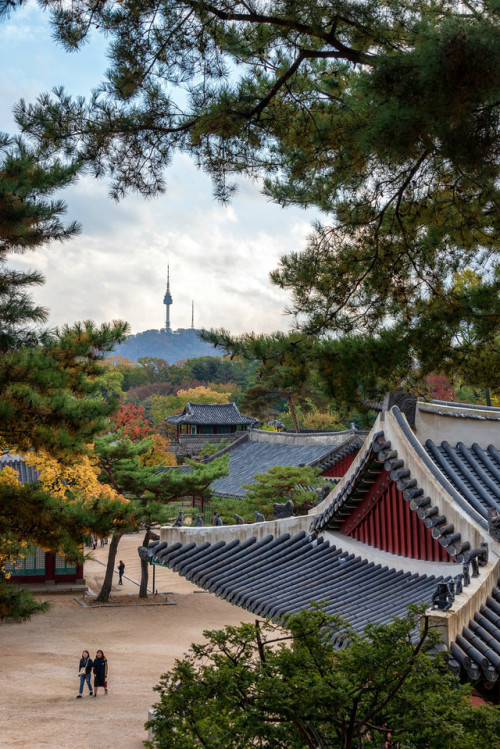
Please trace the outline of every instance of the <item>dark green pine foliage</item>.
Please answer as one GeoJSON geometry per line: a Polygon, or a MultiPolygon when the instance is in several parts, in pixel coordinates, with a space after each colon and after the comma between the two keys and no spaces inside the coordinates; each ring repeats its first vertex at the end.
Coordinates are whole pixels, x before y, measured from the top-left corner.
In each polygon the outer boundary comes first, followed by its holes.
{"type": "Polygon", "coordinates": [[[89,321],[67,327],[46,336],[46,341],[38,346],[22,347],[6,353],[0,360],[0,438],[5,446],[22,451],[42,449],[62,459],[68,451],[84,451],[87,444],[108,425],[106,418],[116,408],[117,398],[105,400],[100,397],[99,375],[102,371],[102,360],[113,348],[115,342],[124,339],[128,329],[127,324],[118,322],[98,327],[89,321]]]}
{"type": "Polygon", "coordinates": [[[21,345],[29,345],[37,342],[41,334],[39,324],[46,322],[47,310],[34,304],[29,294],[32,286],[43,284],[43,276],[36,271],[24,272],[7,269],[6,262],[8,255],[39,247],[50,241],[67,239],[79,232],[79,226],[74,222],[65,226],[60,219],[67,207],[61,200],[52,200],[53,192],[74,182],[80,167],[75,163],[65,166],[56,160],[44,161],[37,152],[29,148],[21,141],[0,133],[0,352],[5,352],[21,345]]]}
{"type": "MultiPolygon", "coordinates": [[[[42,449],[61,460],[87,449],[87,445],[107,424],[107,418],[116,406],[116,399],[105,402],[100,396],[99,378],[102,373],[102,360],[128,332],[126,324],[118,322],[98,327],[89,322],[49,332],[39,328],[46,318],[46,311],[34,304],[29,294],[30,287],[44,282],[37,272],[24,273],[8,269],[5,264],[9,254],[39,247],[51,241],[68,239],[78,230],[77,224],[64,225],[60,219],[66,208],[61,201],[52,199],[54,192],[74,181],[79,167],[75,163],[65,166],[53,159],[44,159],[39,152],[28,149],[23,143],[0,135],[0,448],[14,452],[42,449]]],[[[123,502],[85,503],[80,498],[68,496],[71,502],[52,496],[35,485],[18,485],[2,482],[0,493],[0,568],[11,557],[23,551],[23,544],[30,543],[65,554],[69,559],[82,560],[82,542],[86,533],[92,532],[105,535],[127,523],[128,508],[123,502]]],[[[22,619],[47,607],[0,578],[0,618],[22,619]]]]}
{"type": "Polygon", "coordinates": [[[291,500],[293,504],[293,514],[297,515],[306,514],[310,507],[316,503],[317,494],[312,490],[325,482],[320,479],[321,470],[311,466],[274,466],[265,472],[255,474],[255,483],[242,485],[247,494],[242,498],[227,498],[215,497],[211,502],[211,509],[220,514],[224,524],[234,524],[234,513],[238,514],[247,522],[255,522],[255,511],[262,513],[269,520],[273,519],[274,503],[283,504],[291,500]]]}
{"type": "Polygon", "coordinates": [[[239,0],[162,0],[98,3],[81,0],[64,7],[56,0],[42,2],[52,15],[56,37],[69,50],[76,50],[96,28],[109,37],[110,70],[88,103],[58,90],[31,105],[21,102],[17,108],[18,123],[43,150],[78,155],[97,175],[111,174],[115,197],[135,188],[146,196],[164,189],[164,172],[176,149],[189,154],[213,177],[216,195],[225,201],[232,194],[230,175],[265,176],[265,192],[281,205],[317,206],[325,215],[324,225],[317,226],[304,252],[285,255],[271,280],[292,293],[292,309],[307,334],[373,335],[376,348],[380,331],[394,326],[395,349],[406,349],[405,361],[416,356],[423,369],[448,370],[459,361],[475,382],[486,378],[483,356],[468,347],[454,357],[453,347],[461,348],[460,321],[473,314],[480,324],[482,350],[493,345],[499,330],[497,278],[499,213],[500,9],[497,0],[363,0],[243,2],[239,0]],[[452,288],[451,275],[468,267],[485,270],[482,300],[458,299],[452,288]],[[434,337],[444,344],[436,349],[426,343],[434,337]]]}
{"type": "MultiPolygon", "coordinates": [[[[147,547],[151,538],[152,525],[169,522],[171,513],[166,505],[184,497],[207,498],[211,495],[210,484],[218,478],[227,475],[229,456],[223,456],[205,464],[188,460],[189,470],[183,467],[168,467],[161,461],[153,465],[144,465],[141,459],[150,451],[152,444],[151,438],[135,443],[117,433],[113,433],[95,439],[94,448],[99,460],[101,471],[100,481],[111,485],[115,490],[128,498],[135,517],[135,528],[141,527],[146,531],[141,545],[147,547]]],[[[109,549],[106,573],[98,599],[104,602],[109,599],[118,544],[123,531],[114,534],[109,549]]],[[[141,572],[140,597],[147,597],[149,564],[141,559],[141,572]]]]}
{"type": "Polygon", "coordinates": [[[300,405],[306,411],[310,400],[314,395],[314,369],[312,359],[314,340],[299,333],[274,333],[269,335],[245,334],[238,337],[233,336],[227,331],[222,329],[214,331],[203,331],[201,337],[219,347],[226,353],[237,359],[257,362],[253,385],[246,389],[240,404],[242,410],[258,417],[265,417],[271,404],[281,401],[285,401],[290,411],[295,431],[300,431],[295,408],[300,405]]]}
{"type": "Polygon", "coordinates": [[[500,727],[499,706],[472,707],[469,687],[460,685],[447,666],[443,654],[431,653],[440,636],[431,629],[421,607],[412,609],[400,620],[382,625],[369,625],[363,635],[355,633],[345,622],[327,615],[319,608],[290,615],[276,625],[262,621],[205,633],[206,642],[193,646],[183,660],[177,660],[171,672],[163,676],[156,688],[160,700],[154,705],[154,718],[146,725],[153,729],[154,739],[146,744],[151,748],[214,749],[221,747],[258,747],[262,749],[442,749],[470,749],[477,746],[497,746],[500,727]],[[335,642],[340,640],[345,646],[340,650],[335,642]]]}
{"type": "MultiPolygon", "coordinates": [[[[126,333],[126,325],[121,323],[96,328],[90,322],[53,333],[44,344],[25,346],[4,353],[0,359],[0,446],[13,452],[42,449],[63,461],[86,449],[95,436],[107,426],[107,418],[116,407],[116,399],[103,400],[100,396],[99,375],[102,367],[101,360],[126,333]]],[[[28,542],[65,554],[68,558],[81,561],[84,536],[89,533],[104,536],[130,526],[128,506],[119,501],[87,503],[77,497],[57,498],[31,484],[8,487],[2,484],[0,491],[0,561],[3,566],[7,557],[23,552],[22,544],[28,542]]],[[[16,598],[11,585],[0,578],[0,609],[3,617],[24,618],[26,612],[34,613],[46,610],[32,599],[31,609],[25,592],[19,594],[19,610],[15,605],[16,598]]]]}

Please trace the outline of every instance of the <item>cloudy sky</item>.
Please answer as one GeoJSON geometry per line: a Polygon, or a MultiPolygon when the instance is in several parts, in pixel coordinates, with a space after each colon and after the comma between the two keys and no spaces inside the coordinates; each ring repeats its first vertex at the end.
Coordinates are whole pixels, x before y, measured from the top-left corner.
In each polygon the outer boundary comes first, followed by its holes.
{"type": "MultiPolygon", "coordinates": [[[[195,302],[195,323],[196,327],[227,327],[235,334],[247,331],[268,332],[290,326],[290,319],[282,314],[287,302],[286,294],[270,285],[267,274],[277,266],[280,255],[303,247],[314,214],[297,209],[282,209],[268,201],[251,182],[244,182],[229,208],[213,201],[210,181],[186,156],[178,155],[167,173],[167,193],[151,202],[132,194],[117,204],[108,197],[106,182],[87,177],[59,195],[68,203],[68,217],[82,223],[82,235],[62,245],[58,243],[14,259],[11,264],[21,269],[29,267],[43,271],[47,284],[35,293],[37,302],[49,307],[51,325],[91,318],[99,323],[113,319],[127,319],[133,332],[163,327],[165,314],[162,301],[166,283],[166,269],[169,262],[173,303],[171,314],[172,327],[190,327],[192,298],[195,302]]],[[[87,95],[101,79],[106,67],[104,42],[97,37],[79,53],[67,54],[53,42],[45,14],[30,3],[0,22],[0,131],[16,133],[11,107],[21,98],[31,103],[41,93],[61,84],[72,94],[87,95]]]]}

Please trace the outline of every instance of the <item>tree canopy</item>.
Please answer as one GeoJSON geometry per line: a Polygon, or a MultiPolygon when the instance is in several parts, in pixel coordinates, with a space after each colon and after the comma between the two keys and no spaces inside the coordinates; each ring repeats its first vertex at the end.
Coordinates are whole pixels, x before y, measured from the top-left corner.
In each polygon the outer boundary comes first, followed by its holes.
{"type": "MultiPolygon", "coordinates": [[[[151,529],[154,524],[167,522],[171,515],[166,506],[186,496],[199,497],[210,496],[210,483],[228,473],[229,456],[222,456],[206,464],[188,461],[188,468],[168,465],[168,453],[155,452],[152,458],[153,437],[134,442],[121,432],[113,432],[96,438],[95,447],[100,474],[100,481],[128,498],[134,513],[134,529],[145,528],[145,534],[141,545],[147,547],[151,537],[151,529]]],[[[113,535],[109,548],[106,573],[101,590],[98,596],[98,601],[107,601],[111,591],[112,578],[118,546],[123,530],[119,528],[113,535]]],[[[147,597],[148,571],[148,563],[141,559],[141,572],[140,597],[147,597]]]]}
{"type": "Polygon", "coordinates": [[[363,635],[357,634],[345,623],[317,609],[288,616],[278,626],[262,621],[205,633],[204,644],[193,645],[185,659],[177,660],[171,672],[164,675],[156,688],[160,698],[150,725],[155,735],[149,746],[158,749],[174,746],[181,749],[254,746],[263,749],[399,749],[468,749],[475,746],[488,746],[497,743],[500,717],[499,707],[472,707],[468,697],[469,687],[461,687],[446,665],[443,655],[429,652],[438,639],[425,618],[419,632],[419,615],[424,611],[412,609],[405,618],[383,625],[369,625],[363,635]],[[342,639],[345,647],[338,649],[338,639],[342,639]]]}
{"type": "MultiPolygon", "coordinates": [[[[86,456],[93,437],[107,426],[107,418],[117,405],[117,398],[103,399],[99,379],[103,371],[102,360],[128,332],[126,323],[117,322],[99,327],[88,321],[48,332],[41,327],[47,316],[46,310],[34,304],[29,294],[31,286],[44,283],[39,273],[12,271],[5,265],[10,254],[44,246],[51,241],[64,240],[76,233],[78,226],[61,222],[66,206],[53,198],[54,193],[74,180],[80,168],[76,160],[64,165],[52,157],[45,158],[39,149],[29,149],[24,142],[0,134],[0,449],[15,452],[42,451],[55,462],[75,463],[75,455],[86,456]]],[[[82,496],[68,486],[62,491],[54,491],[52,486],[20,483],[15,471],[5,468],[0,473],[0,617],[24,618],[45,608],[26,593],[6,584],[3,578],[7,562],[24,553],[29,545],[37,544],[48,550],[63,553],[71,559],[82,559],[82,539],[90,531],[106,535],[125,523],[128,511],[125,503],[117,497],[82,496]]]]}
{"type": "Polygon", "coordinates": [[[320,477],[320,469],[310,466],[273,466],[265,472],[257,473],[254,477],[255,483],[242,485],[246,492],[245,497],[214,497],[211,501],[210,507],[215,512],[219,513],[225,525],[234,523],[234,514],[238,514],[246,522],[255,522],[255,511],[262,514],[268,519],[273,519],[274,503],[283,504],[291,501],[293,505],[293,514],[298,515],[305,514],[317,501],[318,495],[312,490],[325,482],[320,477]]]}
{"type": "Polygon", "coordinates": [[[46,321],[48,311],[34,304],[29,295],[30,287],[42,284],[44,280],[42,275],[36,271],[22,272],[7,268],[6,261],[9,254],[22,252],[42,246],[50,241],[62,241],[76,234],[80,228],[75,222],[65,225],[61,219],[67,208],[62,201],[52,199],[54,192],[72,183],[78,174],[79,166],[75,160],[64,166],[58,159],[44,159],[39,149],[31,149],[22,141],[0,133],[0,352],[4,353],[14,347],[38,342],[40,331],[35,328],[46,321]]]}
{"type": "Polygon", "coordinates": [[[216,196],[226,201],[232,193],[231,174],[265,178],[265,193],[282,205],[316,206],[328,216],[324,225],[317,225],[304,252],[292,252],[283,257],[271,280],[291,293],[298,326],[312,334],[370,335],[379,349],[379,336],[390,327],[392,350],[422,364],[424,374],[460,366],[475,380],[491,380],[497,362],[485,362],[480,350],[495,347],[500,322],[498,265],[499,177],[498,140],[500,85],[499,7],[497,0],[346,0],[299,2],[292,0],[223,0],[77,1],[66,7],[55,0],[45,0],[40,4],[51,12],[56,38],[69,50],[77,50],[95,30],[108,36],[110,69],[88,102],[59,90],[17,107],[17,119],[22,128],[47,155],[61,154],[85,164],[98,176],[111,175],[113,196],[120,197],[133,188],[148,196],[165,188],[164,173],[176,149],[189,153],[214,179],[216,196]],[[480,290],[459,290],[452,283],[452,275],[467,268],[486,270],[480,290]],[[473,346],[462,340],[463,320],[477,321],[478,338],[473,346]]]}

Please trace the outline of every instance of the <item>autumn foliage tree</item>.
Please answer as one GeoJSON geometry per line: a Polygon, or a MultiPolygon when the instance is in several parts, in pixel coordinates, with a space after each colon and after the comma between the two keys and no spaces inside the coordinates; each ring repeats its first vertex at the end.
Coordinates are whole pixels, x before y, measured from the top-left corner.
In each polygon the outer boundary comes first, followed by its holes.
{"type": "MultiPolygon", "coordinates": [[[[99,327],[88,321],[49,332],[41,327],[48,312],[33,303],[29,291],[44,280],[40,274],[12,271],[6,266],[9,255],[39,248],[51,241],[67,240],[79,230],[75,223],[63,224],[65,204],[54,197],[57,190],[74,182],[80,168],[78,159],[67,165],[28,146],[21,141],[0,135],[0,448],[18,453],[26,451],[42,452],[65,464],[87,454],[87,446],[96,434],[106,428],[107,418],[117,405],[116,398],[103,399],[99,379],[103,372],[103,358],[128,334],[127,324],[119,322],[99,327]]],[[[0,482],[0,567],[33,544],[64,554],[71,559],[82,559],[82,539],[89,530],[110,532],[114,522],[119,522],[126,503],[112,500],[103,503],[97,498],[89,500],[67,491],[64,497],[41,484],[23,484],[4,467],[0,482]]],[[[27,594],[10,585],[0,576],[0,616],[22,619],[45,608],[27,594]]]]}
{"type": "Polygon", "coordinates": [[[153,434],[154,430],[146,418],[143,406],[131,403],[124,403],[116,410],[111,419],[114,429],[119,431],[124,437],[128,437],[131,441],[135,441],[147,438],[153,434]]]}
{"type": "Polygon", "coordinates": [[[207,404],[222,404],[231,402],[232,398],[231,391],[220,392],[204,386],[178,390],[177,395],[163,396],[153,396],[151,399],[151,417],[155,426],[158,428],[162,427],[168,429],[164,423],[165,417],[169,416],[182,411],[188,402],[207,404]]]}
{"type": "MultiPolygon", "coordinates": [[[[61,460],[46,453],[25,455],[27,461],[41,472],[36,484],[24,484],[20,482],[16,471],[7,466],[0,471],[0,568],[5,571],[7,562],[24,556],[29,545],[38,545],[45,549],[59,552],[74,561],[83,561],[83,537],[91,533],[101,537],[105,537],[120,530],[132,530],[136,524],[134,514],[135,510],[126,499],[108,486],[99,483],[97,462],[89,447],[88,453],[61,460]]],[[[4,584],[0,588],[0,618],[8,617],[20,620],[32,614],[47,609],[24,593],[19,593],[19,608],[15,603],[15,597],[4,584]]]]}
{"type": "Polygon", "coordinates": [[[429,388],[429,394],[433,399],[451,401],[455,401],[456,397],[455,388],[446,375],[442,374],[427,375],[426,382],[429,388]]]}
{"type": "Polygon", "coordinates": [[[160,432],[155,430],[146,416],[142,404],[126,403],[120,406],[111,418],[111,426],[122,439],[128,439],[132,442],[140,442],[149,438],[149,449],[141,454],[140,461],[142,465],[157,465],[161,464],[172,466],[177,464],[174,453],[168,450],[169,442],[160,432]]]}

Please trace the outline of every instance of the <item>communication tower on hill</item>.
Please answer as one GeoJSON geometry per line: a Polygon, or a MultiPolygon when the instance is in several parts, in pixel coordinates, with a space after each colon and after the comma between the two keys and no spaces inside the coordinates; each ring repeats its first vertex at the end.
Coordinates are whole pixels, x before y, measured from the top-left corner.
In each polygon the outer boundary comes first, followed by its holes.
{"type": "Polygon", "coordinates": [[[169,266],[167,266],[167,287],[166,292],[164,296],[163,302],[166,306],[166,333],[171,335],[172,329],[171,331],[170,316],[170,307],[173,302],[172,296],[170,292],[169,271],[169,266]]]}

